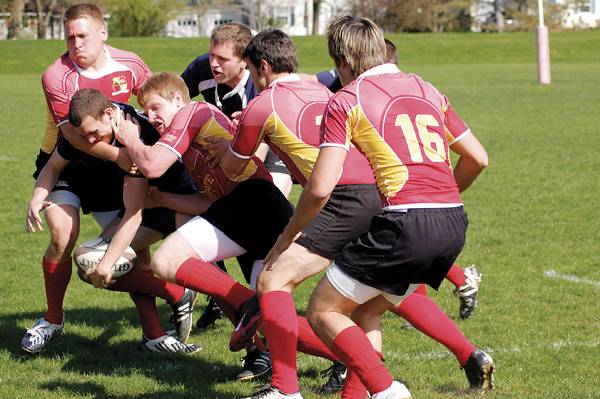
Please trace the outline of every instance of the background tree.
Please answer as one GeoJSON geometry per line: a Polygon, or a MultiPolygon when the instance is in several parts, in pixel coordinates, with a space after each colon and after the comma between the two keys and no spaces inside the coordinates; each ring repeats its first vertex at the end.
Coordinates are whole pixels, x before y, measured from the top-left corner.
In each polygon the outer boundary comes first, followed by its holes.
{"type": "Polygon", "coordinates": [[[11,39],[20,37],[23,26],[23,15],[25,4],[25,0],[13,0],[11,5],[10,1],[9,6],[10,17],[8,25],[8,38],[11,39]]]}
{"type": "Polygon", "coordinates": [[[110,0],[104,2],[110,14],[109,22],[109,31],[112,36],[125,36],[129,37],[138,36],[157,36],[165,27],[167,22],[175,17],[177,13],[185,8],[185,2],[182,0],[110,0]]]}

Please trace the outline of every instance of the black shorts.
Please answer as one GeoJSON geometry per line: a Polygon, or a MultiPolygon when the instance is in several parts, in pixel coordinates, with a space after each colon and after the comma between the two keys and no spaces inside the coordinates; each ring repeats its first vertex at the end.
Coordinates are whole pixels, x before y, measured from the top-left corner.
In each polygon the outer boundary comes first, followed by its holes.
{"type": "MultiPolygon", "coordinates": [[[[144,209],[142,212],[142,218],[141,225],[156,231],[162,234],[163,238],[176,231],[176,221],[175,217],[176,213],[175,211],[164,207],[155,207],[157,208],[144,209]]],[[[121,209],[117,216],[120,218],[124,217],[125,209],[121,209]]]]}
{"type": "Polygon", "coordinates": [[[403,295],[411,283],[425,283],[437,290],[464,245],[468,220],[462,206],[453,208],[411,209],[406,212],[383,211],[373,218],[368,232],[364,233],[355,241],[345,247],[341,255],[335,261],[344,273],[364,284],[395,295],[403,295]]]}
{"type": "Polygon", "coordinates": [[[206,220],[247,251],[253,259],[264,259],[276,241],[291,217],[293,212],[293,207],[273,183],[265,180],[251,179],[239,183],[231,193],[215,201],[206,212],[200,216],[206,220]]]}
{"type": "MultiPolygon", "coordinates": [[[[65,190],[73,193],[81,200],[81,207],[84,213],[110,211],[123,208],[122,194],[123,184],[123,175],[116,163],[108,162],[103,162],[96,165],[86,165],[76,162],[70,162],[60,174],[57,183],[51,191],[65,190]]],[[[50,157],[50,155],[41,150],[36,160],[36,172],[33,174],[36,179],[50,157]]]]}
{"type": "Polygon", "coordinates": [[[357,239],[360,235],[368,230],[372,217],[381,211],[381,201],[377,188],[373,183],[363,185],[340,185],[335,187],[328,201],[322,210],[302,233],[301,237],[294,242],[327,259],[336,259],[341,253],[345,245],[357,239]]]}
{"type": "Polygon", "coordinates": [[[270,149],[269,149],[264,162],[265,166],[270,173],[280,173],[290,175],[289,171],[282,160],[270,149]]]}

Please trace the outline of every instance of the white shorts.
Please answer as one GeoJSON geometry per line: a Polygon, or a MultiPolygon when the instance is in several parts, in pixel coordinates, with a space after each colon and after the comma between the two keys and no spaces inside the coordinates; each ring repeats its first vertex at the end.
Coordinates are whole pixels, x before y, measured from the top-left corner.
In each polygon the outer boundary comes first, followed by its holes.
{"type": "Polygon", "coordinates": [[[420,284],[410,284],[405,294],[400,296],[388,293],[362,283],[345,274],[334,262],[328,268],[326,274],[328,280],[338,292],[347,298],[359,304],[365,303],[371,299],[381,295],[389,302],[396,306],[400,304],[405,297],[413,293],[420,284]]]}
{"type": "Polygon", "coordinates": [[[93,212],[95,211],[90,212],[90,213],[102,230],[105,230],[110,223],[118,216],[120,210],[111,210],[113,211],[93,212]]]}
{"type": "Polygon", "coordinates": [[[209,222],[200,216],[196,216],[187,222],[177,230],[194,250],[201,260],[208,262],[215,262],[244,254],[247,251],[232,240],[220,230],[218,229],[209,222]]]}
{"type": "Polygon", "coordinates": [[[53,191],[46,197],[46,201],[55,204],[49,207],[56,205],[70,205],[78,209],[81,207],[81,203],[80,199],[77,195],[70,191],[64,190],[56,190],[58,191],[53,191]]]}

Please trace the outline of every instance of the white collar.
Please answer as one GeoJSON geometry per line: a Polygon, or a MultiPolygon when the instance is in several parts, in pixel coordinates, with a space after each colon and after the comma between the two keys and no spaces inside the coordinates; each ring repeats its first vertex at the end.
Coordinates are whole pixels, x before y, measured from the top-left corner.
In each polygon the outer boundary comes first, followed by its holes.
{"type": "MultiPolygon", "coordinates": [[[[245,91],[245,87],[250,75],[249,71],[245,69],[244,75],[238,84],[230,91],[224,95],[222,99],[225,100],[237,95],[241,97],[243,105],[241,105],[245,108],[247,100],[244,95],[245,91]]],[[[215,95],[215,102],[217,107],[221,109],[222,105],[221,100],[218,93],[218,85],[215,85],[214,89],[215,95]]]]}
{"type": "Polygon", "coordinates": [[[271,82],[272,83],[268,86],[270,87],[277,83],[289,82],[300,81],[301,79],[299,75],[295,73],[291,73],[286,75],[285,75],[278,78],[271,82]]]}
{"type": "Polygon", "coordinates": [[[387,64],[382,64],[371,68],[359,75],[358,78],[363,78],[369,76],[377,75],[382,74],[396,73],[400,71],[397,66],[397,65],[390,63],[385,63],[387,64]]]}

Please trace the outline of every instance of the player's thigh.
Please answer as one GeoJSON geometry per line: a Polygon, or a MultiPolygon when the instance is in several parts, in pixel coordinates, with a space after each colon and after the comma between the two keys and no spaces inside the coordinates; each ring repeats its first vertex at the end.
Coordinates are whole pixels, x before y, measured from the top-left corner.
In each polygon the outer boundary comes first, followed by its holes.
{"type": "Polygon", "coordinates": [[[262,293],[279,290],[284,290],[290,292],[301,282],[325,269],[329,265],[330,260],[318,255],[304,247],[293,242],[290,247],[281,254],[270,270],[263,268],[258,278],[258,292],[262,293]]]}
{"type": "Polygon", "coordinates": [[[45,209],[44,215],[50,231],[52,246],[55,246],[57,250],[62,251],[66,250],[75,243],[79,233],[79,226],[80,222],[79,213],[79,208],[71,204],[64,203],[62,204],[54,204],[45,209]]]}

